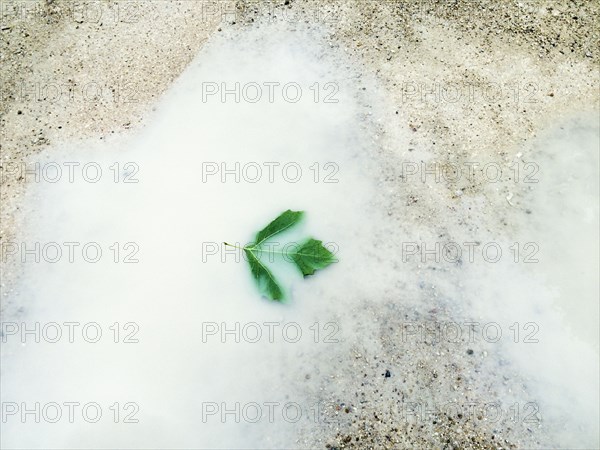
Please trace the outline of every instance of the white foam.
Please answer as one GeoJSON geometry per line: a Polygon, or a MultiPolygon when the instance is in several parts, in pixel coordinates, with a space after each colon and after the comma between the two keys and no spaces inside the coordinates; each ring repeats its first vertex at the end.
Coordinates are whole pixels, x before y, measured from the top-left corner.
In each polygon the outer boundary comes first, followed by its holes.
{"type": "Polygon", "coordinates": [[[281,406],[276,412],[276,426],[263,419],[259,424],[236,423],[232,415],[224,424],[216,417],[202,424],[202,403],[293,402],[300,404],[306,417],[311,406],[304,399],[291,397],[290,379],[301,376],[312,351],[320,351],[309,334],[311,325],[318,319],[321,327],[336,317],[319,314],[337,302],[343,308],[344,299],[357,298],[378,270],[373,264],[368,271],[353,262],[365,259],[372,224],[365,219],[374,187],[369,176],[371,144],[362,124],[363,111],[355,98],[354,70],[335,65],[322,48],[325,38],[317,33],[280,31],[272,28],[249,31],[240,36],[219,36],[201,52],[159,104],[148,124],[137,136],[50,150],[44,157],[52,161],[95,161],[106,171],[97,184],[80,181],[36,184],[27,205],[29,225],[23,236],[26,242],[99,242],[106,254],[96,265],[77,259],[76,263],[28,264],[19,299],[26,307],[26,322],[98,322],[106,334],[111,323],[138,323],[140,344],[113,344],[110,336],[93,345],[79,339],[73,344],[32,344],[22,347],[4,346],[3,402],[97,402],[103,407],[104,419],[97,423],[36,423],[13,420],[3,426],[2,443],[7,446],[75,448],[87,447],[152,448],[200,447],[243,448],[294,446],[296,425],[282,419],[281,406]],[[290,300],[286,306],[260,298],[244,259],[237,263],[231,254],[224,263],[219,255],[202,258],[203,243],[248,242],[259,229],[287,208],[308,212],[298,238],[310,235],[339,247],[340,263],[307,281],[281,264],[277,272],[290,300]],[[217,338],[202,343],[201,322],[233,323],[298,322],[305,336],[297,345],[278,337],[273,345],[265,338],[257,344],[222,344],[217,338]],[[237,102],[231,94],[223,104],[216,95],[202,102],[203,83],[258,84],[265,90],[259,103],[237,102]],[[226,163],[231,170],[235,163],[257,163],[264,171],[259,183],[236,182],[231,174],[223,184],[218,175],[202,180],[202,163],[226,163]],[[115,402],[138,402],[140,424],[112,423],[108,407],[115,402]],[[302,88],[302,99],[295,103],[284,101],[279,87],[271,104],[264,86],[265,82],[295,83],[302,88]],[[139,184],[114,183],[109,168],[116,161],[137,163],[139,184]],[[139,246],[138,264],[115,264],[108,247],[119,241],[122,258],[131,251],[122,246],[131,241],[139,246]],[[293,163],[303,171],[299,182],[290,182],[296,171],[282,172],[285,163],[293,163]],[[269,182],[265,162],[278,162],[273,183],[269,182]],[[339,87],[330,104],[322,100],[336,89],[330,82],[339,87]],[[315,102],[315,82],[320,84],[320,101],[315,102]],[[316,183],[315,162],[320,169],[316,183]]]}
{"type": "MultiPolygon", "coordinates": [[[[2,353],[2,402],[98,402],[105,416],[99,423],[36,423],[11,420],[2,426],[2,446],[32,448],[168,448],[187,447],[234,448],[297,447],[299,425],[283,419],[279,408],[273,420],[256,423],[212,420],[202,423],[202,403],[295,402],[303,408],[302,424],[311,426],[312,399],[303,398],[298,383],[313,372],[329,373],[332,368],[311,366],[317,351],[343,357],[344,351],[313,340],[311,324],[333,322],[342,325],[337,338],[359,339],[350,327],[363,301],[396,301],[405,305],[438,306],[419,285],[431,285],[454,317],[509,323],[534,321],[540,325],[540,343],[533,346],[493,346],[497,373],[480,373],[480,384],[501,391],[501,360],[509,359],[515,371],[531,381],[526,390],[540,406],[550,440],[558,446],[593,445],[598,442],[597,346],[592,331],[597,329],[597,284],[591,275],[597,266],[597,237],[597,132],[577,131],[540,152],[541,182],[531,200],[532,217],[514,220],[524,230],[518,239],[526,240],[533,229],[545,254],[542,262],[527,270],[506,260],[496,265],[447,266],[431,272],[415,264],[399,264],[399,244],[409,239],[436,239],[440,228],[456,239],[471,234],[483,220],[482,198],[465,196],[451,209],[440,203],[449,197],[441,185],[420,197],[416,213],[404,206],[387,217],[388,197],[407,194],[407,184],[382,194],[374,124],[365,118],[370,110],[376,118],[389,112],[378,98],[379,87],[367,75],[358,73],[318,31],[283,31],[274,25],[215,37],[165,95],[140,133],[98,143],[66,144],[43,155],[49,161],[97,161],[107,172],[99,183],[35,183],[23,208],[29,219],[22,239],[27,242],[99,242],[106,254],[99,263],[28,264],[16,300],[26,308],[19,321],[98,323],[107,334],[113,322],[139,324],[138,344],[113,344],[112,334],[93,345],[79,339],[73,344],[5,344],[2,353]],[[340,262],[307,281],[283,264],[275,270],[290,298],[285,306],[259,298],[245,261],[211,256],[203,263],[202,243],[244,242],[276,215],[288,208],[308,211],[303,227],[283,239],[309,235],[338,245],[340,262]],[[300,342],[221,343],[218,339],[202,343],[202,322],[297,322],[305,334],[300,342]],[[202,102],[202,83],[271,83],[298,82],[304,93],[299,103],[265,99],[257,103],[211,100],[202,102]],[[218,175],[202,181],[202,163],[264,162],[297,163],[304,172],[299,183],[288,183],[277,169],[274,184],[267,181],[265,171],[259,183],[220,181],[218,175]],[[109,168],[115,161],[139,164],[138,184],[113,183],[109,168]],[[131,242],[139,244],[138,264],[115,264],[108,247],[113,244],[131,242]],[[114,423],[110,404],[139,403],[138,424],[114,423]],[[337,103],[314,102],[314,83],[338,83],[337,103]],[[339,166],[338,183],[314,183],[314,163],[319,163],[321,182],[329,161],[339,166]],[[355,93],[365,86],[372,108],[364,108],[355,93]],[[473,226],[468,232],[459,222],[468,205],[473,226]],[[563,277],[565,267],[583,269],[563,277]],[[560,203],[555,202],[557,185],[563,190],[560,203]],[[555,432],[558,423],[566,424],[566,433],[555,432]],[[422,219],[432,211],[436,214],[428,224],[422,219]],[[573,293],[579,299],[576,305],[566,301],[573,293]],[[566,142],[570,152],[559,151],[566,142]]],[[[384,122],[396,148],[406,148],[406,135],[384,122]]],[[[378,322],[364,322],[365,336],[379,336],[378,322]]],[[[511,244],[516,236],[479,236],[511,244]]],[[[379,342],[363,342],[379,350],[379,342]]]]}

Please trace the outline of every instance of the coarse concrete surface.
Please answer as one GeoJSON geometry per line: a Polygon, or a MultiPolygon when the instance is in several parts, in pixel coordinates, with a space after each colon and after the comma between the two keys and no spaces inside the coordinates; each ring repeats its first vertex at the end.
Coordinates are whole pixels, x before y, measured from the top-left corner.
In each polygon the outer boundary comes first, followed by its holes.
{"type": "MultiPolygon", "coordinates": [[[[275,2],[197,1],[95,2],[92,9],[78,10],[74,2],[46,1],[2,1],[1,54],[2,101],[0,126],[2,178],[0,240],[7,243],[16,238],[26,218],[18,212],[29,179],[16,169],[43,150],[67,142],[105,139],[113,134],[138,132],[160,97],[209,39],[220,33],[239,33],[275,22],[290,28],[309,26],[325,30],[328,51],[341,52],[366,77],[374,77],[382,87],[388,109],[365,119],[374,131],[373,141],[380,158],[392,166],[426,157],[442,166],[461,165],[474,160],[507,168],[524,159],[523,152],[548,127],[569,116],[598,114],[600,97],[600,3],[589,1],[433,1],[284,0],[275,2]],[[398,145],[399,136],[411,136],[408,145],[398,145]]],[[[453,285],[449,277],[447,285],[424,285],[415,292],[406,286],[390,286],[388,302],[369,300],[353,306],[353,338],[333,354],[323,352],[314,358],[295,389],[326,403],[332,420],[318,428],[308,427],[298,441],[298,448],[470,448],[554,448],[556,435],[541,426],[516,426],[510,416],[492,422],[473,415],[440,414],[413,422],[399,419],[398,402],[418,398],[437,404],[452,402],[483,404],[490,399],[516,399],[521,406],[528,397],[528,378],[507,362],[493,358],[491,348],[469,342],[428,342],[423,345],[403,345],[402,323],[458,321],[457,312],[445,304],[454,295],[461,295],[461,284],[453,285]],[[503,381],[490,383],[487,374],[498,372],[503,381]],[[413,299],[397,301],[397,288],[413,299]],[[333,357],[335,370],[314,368],[329,367],[333,357]]],[[[506,180],[491,186],[482,174],[443,183],[400,183],[395,176],[381,175],[379,201],[394,228],[422,227],[428,233],[459,241],[479,231],[488,237],[524,233],[524,218],[532,214],[527,202],[527,186],[506,180]]],[[[2,260],[2,299],[8,299],[22,272],[17,260],[2,260]]],[[[3,301],[1,314],[12,318],[22,305],[3,301]]],[[[414,268],[416,275],[436,270],[425,265],[414,268]]],[[[369,92],[361,93],[364,106],[369,108],[369,92]]]]}

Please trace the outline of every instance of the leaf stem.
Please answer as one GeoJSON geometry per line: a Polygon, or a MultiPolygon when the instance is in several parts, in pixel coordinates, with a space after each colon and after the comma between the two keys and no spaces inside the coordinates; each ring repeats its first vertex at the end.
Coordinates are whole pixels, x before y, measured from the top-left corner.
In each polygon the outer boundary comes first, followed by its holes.
{"type": "Polygon", "coordinates": [[[284,254],[288,254],[291,252],[284,252],[280,251],[263,249],[259,247],[254,246],[248,247],[240,247],[236,245],[230,244],[226,242],[223,242],[224,245],[242,250],[246,250],[251,251],[263,253],[267,252],[277,254],[286,255],[284,254]]]}
{"type": "Polygon", "coordinates": [[[235,248],[239,249],[244,250],[245,248],[240,247],[236,245],[230,244],[226,242],[223,242],[224,245],[235,248]]]}

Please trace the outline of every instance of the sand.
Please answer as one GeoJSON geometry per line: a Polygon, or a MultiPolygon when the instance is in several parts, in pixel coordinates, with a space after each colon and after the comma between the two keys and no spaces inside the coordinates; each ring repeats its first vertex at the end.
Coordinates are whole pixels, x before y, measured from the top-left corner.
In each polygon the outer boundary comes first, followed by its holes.
{"type": "MultiPolygon", "coordinates": [[[[380,80],[395,107],[371,120],[379,122],[378,151],[390,161],[419,160],[425,148],[433,152],[437,164],[494,163],[506,168],[523,157],[520,150],[550,124],[567,115],[598,111],[600,82],[598,17],[600,6],[592,2],[396,1],[341,1],[319,2],[307,0],[265,3],[172,1],[95,3],[82,11],[65,2],[3,2],[2,49],[1,164],[2,176],[0,240],[7,243],[14,239],[20,226],[19,205],[30,178],[19,169],[42,149],[81,139],[103,139],[114,133],[133,132],[144,127],[144,118],[210,36],[233,27],[252,27],[268,21],[286,21],[292,29],[299,21],[328,29],[330,47],[346,52],[364,71],[380,80]],[[408,147],[398,148],[395,132],[413,136],[408,147]]],[[[412,367],[405,376],[406,392],[419,387],[441,402],[473,380],[488,365],[485,348],[473,349],[465,343],[459,350],[446,344],[399,350],[397,318],[382,320],[379,355],[366,354],[358,343],[354,355],[341,356],[335,382],[340,392],[328,399],[344,417],[298,443],[300,447],[363,448],[516,448],[546,445],[543,433],[467,418],[458,423],[450,416],[411,426],[389,411],[390,401],[401,393],[383,384],[387,367],[412,367]],[[356,409],[360,396],[367,396],[370,405],[356,409]],[[358,372],[364,373],[369,382],[357,381],[358,372]],[[348,399],[339,407],[340,398],[348,399]]],[[[472,218],[457,206],[468,198],[479,204],[477,224],[490,235],[523,231],[514,211],[530,215],[523,203],[528,186],[504,181],[492,186],[479,174],[470,182],[398,185],[394,179],[381,178],[389,215],[410,214],[410,224],[440,224],[434,230],[442,233],[449,220],[464,221],[466,235],[472,218]]],[[[424,320],[417,310],[388,312],[366,301],[365,308],[357,312],[357,324],[367,311],[375,317],[403,317],[407,320],[424,320]]],[[[2,263],[2,298],[8,295],[19,277],[19,265],[10,260],[2,263]]],[[[461,401],[481,401],[486,398],[504,397],[504,393],[485,393],[485,386],[477,385],[461,401]]],[[[456,320],[441,308],[431,313],[427,320],[456,320]]],[[[519,389],[526,383],[513,373],[506,390],[519,389]]],[[[3,312],[17,310],[19,305],[2,305],[3,312]]]]}

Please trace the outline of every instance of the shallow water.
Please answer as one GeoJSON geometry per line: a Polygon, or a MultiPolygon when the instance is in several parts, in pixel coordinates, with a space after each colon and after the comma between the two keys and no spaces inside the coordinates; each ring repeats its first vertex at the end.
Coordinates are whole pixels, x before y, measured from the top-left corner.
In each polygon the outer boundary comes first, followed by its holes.
{"type": "MultiPolygon", "coordinates": [[[[548,135],[537,147],[523,149],[540,164],[540,181],[522,201],[533,214],[514,211],[515,232],[477,236],[497,240],[507,249],[515,239],[540,245],[540,263],[525,267],[504,259],[498,264],[442,265],[442,270],[426,271],[418,261],[399,266],[399,243],[410,238],[435,236],[440,223],[456,238],[468,235],[451,213],[425,225],[403,208],[388,216],[386,199],[394,194],[382,191],[380,166],[391,164],[378,151],[378,126],[387,129],[401,148],[409,139],[379,120],[389,108],[379,85],[348,63],[340,49],[330,49],[318,30],[290,32],[262,27],[239,35],[219,35],[203,50],[157,105],[156,110],[139,133],[83,144],[67,144],[44,155],[41,162],[96,162],[104,171],[99,183],[86,182],[76,170],[76,180],[34,184],[24,209],[30,220],[22,238],[26,243],[78,242],[73,264],[64,256],[56,264],[27,262],[17,300],[26,306],[18,322],[79,322],[73,344],[65,336],[57,343],[8,340],[2,350],[2,399],[4,403],[97,402],[104,416],[95,424],[76,414],[74,421],[18,421],[11,415],[3,426],[2,446],[29,448],[168,448],[184,447],[237,448],[296,447],[301,427],[320,428],[312,416],[316,399],[302,396],[318,387],[316,374],[334,371],[337,358],[358,338],[375,352],[380,349],[372,337],[380,332],[377,321],[360,321],[365,335],[356,336],[356,310],[366,301],[429,309],[443,301],[453,317],[499,322],[504,330],[517,321],[519,330],[532,321],[539,327],[539,342],[530,346],[505,341],[488,349],[497,371],[507,362],[528,381],[526,392],[540,404],[546,432],[555,446],[594,445],[598,443],[598,343],[593,332],[597,329],[597,237],[598,129],[575,125],[548,135]],[[289,264],[277,264],[275,273],[288,295],[285,305],[265,300],[258,294],[245,261],[235,252],[223,253],[222,241],[247,243],[259,229],[285,209],[307,211],[302,228],[281,237],[283,243],[310,235],[331,244],[340,262],[304,281],[289,264]],[[97,263],[85,262],[79,248],[96,241],[104,253],[97,263]],[[98,323],[103,335],[97,343],[87,342],[78,331],[87,323],[98,323]],[[237,103],[235,94],[209,94],[224,83],[231,89],[237,82],[247,87],[237,103]],[[263,337],[254,344],[235,337],[256,323],[263,337]],[[265,82],[292,83],[287,100],[276,85],[271,102],[265,82]],[[254,404],[261,405],[262,420],[253,423],[246,415],[254,404]],[[330,366],[314,367],[311,363],[322,356],[331,354],[330,366]],[[298,422],[286,418],[287,406],[302,411],[298,422]],[[223,404],[242,407],[222,421],[223,404]],[[425,296],[423,286],[435,286],[435,301],[425,296]],[[313,389],[299,388],[300,380],[315,379],[313,389]],[[258,85],[262,90],[262,100],[252,103],[258,85]],[[273,420],[269,420],[266,404],[273,404],[273,420]],[[267,321],[275,324],[271,343],[267,321]],[[566,274],[565,266],[585,269],[566,274]],[[299,85],[303,97],[292,102],[299,85]],[[358,93],[369,96],[369,108],[358,93]],[[303,335],[294,343],[298,328],[303,335]]],[[[478,382],[501,390],[502,379],[483,373],[478,382]]],[[[472,218],[483,222],[482,213],[474,210],[472,218]]],[[[461,208],[479,201],[462,199],[461,208]]]]}
{"type": "MultiPolygon", "coordinates": [[[[353,95],[359,81],[325,55],[316,40],[309,46],[300,33],[258,31],[248,34],[246,44],[234,38],[218,38],[199,55],[160,103],[146,127],[136,136],[78,148],[53,149],[51,161],[68,162],[96,162],[104,171],[98,184],[78,180],[39,184],[32,193],[27,242],[69,242],[98,242],[104,256],[92,265],[76,250],[74,262],[28,264],[20,297],[28,307],[23,317],[29,322],[96,322],[105,335],[96,345],[85,342],[30,345],[4,352],[3,392],[5,400],[98,402],[107,417],[114,402],[139,404],[138,424],[113,423],[107,419],[96,423],[8,424],[3,433],[3,444],[31,447],[127,447],[254,447],[268,445],[261,428],[219,423],[218,417],[207,424],[197,423],[204,402],[283,402],[289,391],[282,376],[302,368],[301,360],[282,363],[281,349],[316,351],[315,334],[335,332],[324,328],[330,318],[318,315],[320,308],[356,295],[368,283],[369,273],[359,266],[372,224],[364,218],[375,186],[369,172],[371,144],[362,130],[364,112],[353,95]],[[313,236],[326,242],[342,261],[318,276],[305,281],[285,264],[279,264],[275,272],[288,296],[286,305],[262,299],[250,276],[246,261],[237,252],[224,253],[223,241],[246,243],[265,225],[285,209],[306,210],[305,222],[298,230],[283,236],[283,243],[313,236]],[[223,344],[220,333],[203,337],[202,322],[233,329],[257,322],[265,336],[257,344],[235,345],[235,335],[224,336],[231,345],[223,344]],[[241,82],[241,98],[208,96],[215,83],[231,89],[241,82]],[[139,338],[139,343],[113,343],[115,321],[121,331],[120,340],[139,338]],[[304,338],[295,343],[281,332],[288,322],[296,324],[286,330],[292,340],[299,326],[304,338]],[[266,83],[292,84],[288,93],[274,85],[271,98],[266,83]],[[115,184],[113,164],[116,160],[122,173],[115,184]],[[270,328],[262,323],[273,322],[273,344],[267,337],[270,328]],[[260,101],[253,102],[257,92],[257,85],[263,90],[260,101]],[[52,375],[39,380],[40,370],[52,375]]],[[[281,437],[274,435],[272,425],[267,432],[274,445],[293,445],[293,427],[279,426],[281,437]]],[[[289,399],[301,404],[305,417],[311,408],[303,399],[289,399]]]]}

